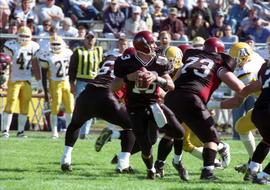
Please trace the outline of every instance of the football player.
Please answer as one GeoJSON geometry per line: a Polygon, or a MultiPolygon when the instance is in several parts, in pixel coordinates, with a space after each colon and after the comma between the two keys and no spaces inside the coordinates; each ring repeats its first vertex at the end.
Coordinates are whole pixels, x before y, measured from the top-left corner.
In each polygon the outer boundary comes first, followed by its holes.
{"type": "Polygon", "coordinates": [[[125,106],[120,104],[115,96],[112,92],[110,88],[110,82],[114,79],[114,75],[113,68],[115,60],[119,54],[115,51],[111,51],[104,55],[106,56],[105,60],[101,63],[101,67],[96,78],[89,82],[86,88],[78,97],[76,101],[75,108],[73,113],[72,120],[68,127],[66,132],[64,153],[61,159],[61,169],[64,171],[71,171],[71,156],[73,148],[79,135],[79,131],[83,124],[88,120],[94,117],[97,117],[105,120],[115,125],[117,125],[125,129],[121,145],[122,145],[122,151],[119,156],[119,163],[117,167],[117,171],[120,172],[127,171],[128,173],[130,169],[129,164],[129,156],[135,140],[134,136],[131,130],[131,123],[127,112],[125,106]]]}
{"type": "Polygon", "coordinates": [[[117,59],[114,66],[114,72],[116,77],[112,83],[112,90],[114,91],[119,89],[124,85],[126,85],[126,98],[127,100],[126,105],[132,124],[132,128],[142,153],[142,157],[147,169],[147,179],[155,179],[156,175],[156,171],[153,164],[152,145],[152,139],[149,137],[152,133],[157,131],[158,127],[164,130],[166,135],[172,137],[178,146],[175,147],[175,152],[177,152],[178,158],[178,164],[182,166],[181,158],[184,130],[171,111],[164,105],[159,103],[159,88],[163,88],[166,90],[173,90],[174,86],[173,82],[169,74],[172,69],[171,65],[167,62],[166,58],[156,55],[155,50],[157,47],[152,33],[148,31],[141,31],[136,34],[133,40],[133,45],[136,51],[135,55],[122,56],[117,59]]]}
{"type": "Polygon", "coordinates": [[[42,72],[42,76],[43,86],[45,94],[45,101],[49,104],[49,99],[47,85],[47,79],[49,79],[49,92],[51,99],[50,106],[51,104],[51,113],[50,117],[52,129],[52,138],[56,140],[59,136],[57,129],[57,115],[60,110],[60,106],[63,101],[65,110],[66,122],[67,126],[70,122],[74,106],[74,99],[73,95],[70,91],[70,86],[68,76],[68,70],[69,66],[70,58],[73,52],[70,49],[66,48],[64,43],[61,37],[55,35],[50,37],[50,49],[48,50],[40,51],[37,56],[39,62],[41,67],[42,72]]]}
{"type": "MultiPolygon", "coordinates": [[[[260,68],[265,61],[263,58],[253,52],[252,48],[247,43],[243,42],[239,42],[234,44],[230,49],[229,53],[232,57],[236,59],[237,63],[237,66],[234,73],[246,86],[248,84],[257,78],[257,74],[260,68]]],[[[233,121],[235,128],[236,132],[238,132],[241,140],[245,147],[247,151],[249,156],[249,161],[254,153],[255,147],[255,139],[251,131],[256,129],[250,118],[251,114],[251,110],[253,107],[256,100],[256,95],[253,94],[248,96],[240,107],[232,109],[232,113],[233,121]]],[[[244,172],[247,164],[243,164],[235,167],[236,170],[240,172],[244,172]]]]}
{"type": "Polygon", "coordinates": [[[32,77],[32,70],[36,78],[37,78],[39,74],[39,69],[32,68],[32,60],[35,54],[38,50],[39,46],[36,42],[32,41],[32,37],[31,30],[25,26],[21,26],[18,31],[18,36],[17,40],[10,40],[5,43],[3,48],[5,53],[6,53],[12,57],[12,62],[10,66],[10,71],[8,84],[7,97],[7,102],[4,111],[3,116],[4,120],[3,129],[3,137],[9,138],[9,130],[12,119],[13,114],[18,100],[19,100],[20,113],[18,117],[18,130],[17,137],[26,137],[24,133],[24,127],[27,120],[27,116],[29,108],[29,104],[31,99],[32,93],[31,83],[32,77]]]}
{"type": "Polygon", "coordinates": [[[214,120],[206,106],[212,94],[218,87],[223,80],[230,88],[238,92],[245,86],[233,73],[236,64],[234,60],[229,56],[223,53],[224,51],[224,44],[217,38],[213,37],[206,40],[204,44],[203,50],[194,49],[190,49],[186,51],[182,61],[185,64],[177,74],[177,78],[175,81],[175,90],[167,93],[164,100],[166,106],[167,106],[173,111],[180,122],[188,125],[189,127],[204,144],[203,153],[203,168],[201,172],[200,178],[204,180],[214,180],[218,179],[214,174],[214,163],[217,152],[217,147],[220,143],[219,137],[215,127],[214,126],[214,120]]]}

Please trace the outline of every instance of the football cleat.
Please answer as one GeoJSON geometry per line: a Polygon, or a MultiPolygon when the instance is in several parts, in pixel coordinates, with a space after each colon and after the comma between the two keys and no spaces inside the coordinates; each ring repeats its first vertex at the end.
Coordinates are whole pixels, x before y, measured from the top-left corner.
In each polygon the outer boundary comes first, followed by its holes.
{"type": "Polygon", "coordinates": [[[219,178],[215,176],[213,170],[210,170],[206,168],[203,168],[201,172],[200,179],[205,180],[214,181],[219,179],[219,178]]]}
{"type": "Polygon", "coordinates": [[[117,174],[118,173],[127,174],[133,174],[134,172],[133,168],[130,166],[128,167],[123,169],[117,168],[116,169],[117,174]]]}
{"type": "Polygon", "coordinates": [[[150,169],[148,170],[147,171],[147,179],[149,179],[154,180],[156,177],[156,173],[150,169]]]}
{"type": "Polygon", "coordinates": [[[230,147],[229,144],[221,142],[224,146],[223,148],[218,151],[218,152],[221,157],[221,161],[223,168],[225,168],[229,166],[231,159],[230,151],[230,147]]]}
{"type": "Polygon", "coordinates": [[[112,130],[108,128],[104,128],[101,132],[95,143],[95,149],[98,153],[106,143],[111,140],[111,136],[113,131],[112,130]]]}
{"type": "Polygon", "coordinates": [[[180,178],[184,181],[188,181],[189,180],[189,176],[188,172],[184,167],[181,161],[180,160],[178,164],[176,164],[172,161],[173,168],[174,167],[177,171],[178,173],[180,178]]]}
{"type": "Polygon", "coordinates": [[[8,139],[9,138],[9,134],[5,129],[2,133],[1,137],[4,138],[8,139]]]}
{"type": "Polygon", "coordinates": [[[224,169],[221,163],[222,162],[215,162],[214,165],[215,169],[224,169]]]}
{"type": "Polygon", "coordinates": [[[25,131],[20,131],[19,133],[18,131],[16,136],[19,138],[27,138],[27,137],[24,132],[25,131]]]}
{"type": "Polygon", "coordinates": [[[67,163],[63,163],[65,164],[61,164],[61,170],[64,172],[71,172],[72,170],[72,166],[69,164],[67,163]]]}
{"type": "Polygon", "coordinates": [[[58,139],[59,137],[59,136],[58,132],[54,133],[53,132],[52,139],[58,139]]]}
{"type": "Polygon", "coordinates": [[[252,182],[256,184],[266,185],[270,185],[270,179],[266,177],[260,178],[256,177],[255,180],[254,178],[252,182]]]}
{"type": "Polygon", "coordinates": [[[160,177],[163,178],[165,174],[164,168],[165,164],[163,161],[161,161],[157,160],[154,165],[154,166],[156,170],[156,177],[160,177]]]}
{"type": "Polygon", "coordinates": [[[117,164],[118,162],[118,156],[116,155],[112,158],[111,163],[112,164],[117,164]]]}
{"type": "Polygon", "coordinates": [[[254,172],[249,169],[248,169],[245,174],[243,180],[246,181],[254,181],[255,179],[256,177],[257,179],[257,172],[254,172]]]}
{"type": "Polygon", "coordinates": [[[244,164],[238,165],[233,168],[239,173],[243,173],[244,175],[246,173],[248,168],[248,164],[246,163],[244,164]]]}

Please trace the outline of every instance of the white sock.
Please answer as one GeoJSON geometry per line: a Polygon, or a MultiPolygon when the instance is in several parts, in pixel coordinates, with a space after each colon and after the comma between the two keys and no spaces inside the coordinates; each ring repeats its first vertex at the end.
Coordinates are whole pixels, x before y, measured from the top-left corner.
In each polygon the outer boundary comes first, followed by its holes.
{"type": "Polygon", "coordinates": [[[25,126],[27,119],[27,115],[25,115],[19,114],[18,117],[18,132],[20,132],[24,131],[25,126]]]}
{"type": "Polygon", "coordinates": [[[72,114],[71,113],[67,113],[65,115],[66,125],[67,127],[70,123],[72,118],[72,114]]]}
{"type": "Polygon", "coordinates": [[[57,133],[57,115],[53,114],[51,114],[51,123],[52,133],[55,134],[57,133]]]}
{"type": "Polygon", "coordinates": [[[154,166],[152,166],[152,168],[150,170],[155,173],[156,173],[156,170],[154,166]]]}
{"type": "Polygon", "coordinates": [[[247,135],[239,134],[242,142],[243,142],[244,145],[249,155],[249,159],[250,157],[251,159],[254,152],[256,147],[255,142],[254,136],[253,135],[251,131],[249,131],[249,133],[247,135]]]}
{"type": "Polygon", "coordinates": [[[73,149],[73,147],[67,146],[65,146],[64,149],[64,155],[67,156],[71,156],[73,149]]]}
{"type": "Polygon", "coordinates": [[[68,163],[66,164],[71,164],[71,156],[73,148],[74,147],[66,146],[64,148],[64,153],[61,160],[61,164],[68,163]]]}
{"type": "Polygon", "coordinates": [[[222,150],[220,149],[224,148],[224,144],[223,143],[219,143],[217,146],[217,151],[222,150]]]}
{"type": "Polygon", "coordinates": [[[112,139],[119,139],[120,137],[120,132],[117,130],[113,130],[113,132],[111,136],[112,139]]]}
{"type": "Polygon", "coordinates": [[[192,155],[197,158],[201,160],[203,160],[202,153],[203,151],[203,147],[194,147],[194,149],[189,153],[192,155]]]}
{"type": "Polygon", "coordinates": [[[174,156],[173,160],[174,164],[179,164],[180,160],[181,162],[182,156],[183,155],[174,155],[174,156]]]}
{"type": "Polygon", "coordinates": [[[214,168],[214,164],[213,166],[211,165],[212,166],[208,166],[202,167],[208,170],[214,170],[215,166],[214,168]]]}
{"type": "Polygon", "coordinates": [[[249,169],[253,172],[257,172],[256,173],[259,171],[260,167],[260,163],[257,163],[253,161],[251,161],[249,165],[249,169]]]}
{"type": "Polygon", "coordinates": [[[270,176],[270,175],[264,172],[260,172],[257,176],[257,178],[261,179],[264,178],[269,178],[270,176]]]}
{"type": "Polygon", "coordinates": [[[3,122],[2,131],[5,131],[5,129],[8,133],[9,131],[12,120],[13,113],[8,113],[4,112],[3,115],[3,122]]]}
{"type": "Polygon", "coordinates": [[[118,156],[118,160],[117,167],[118,169],[122,170],[129,167],[129,161],[130,153],[128,152],[120,152],[118,156]]]}

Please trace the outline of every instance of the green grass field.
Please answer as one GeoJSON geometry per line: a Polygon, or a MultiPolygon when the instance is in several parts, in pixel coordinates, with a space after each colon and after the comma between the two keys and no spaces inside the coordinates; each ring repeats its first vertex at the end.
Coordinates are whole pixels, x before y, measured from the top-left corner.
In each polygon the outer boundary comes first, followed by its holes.
{"type": "MultiPolygon", "coordinates": [[[[153,181],[145,179],[146,171],[139,154],[137,154],[131,157],[131,164],[135,170],[135,174],[117,174],[114,172],[115,166],[110,163],[111,157],[120,150],[120,145],[118,140],[110,141],[98,154],[94,149],[94,145],[97,135],[90,135],[90,139],[86,140],[78,140],[73,152],[73,170],[70,174],[61,172],[59,163],[63,151],[64,143],[64,134],[61,134],[61,138],[57,140],[50,139],[50,133],[44,132],[27,132],[29,138],[25,139],[19,139],[15,137],[15,133],[11,133],[11,138],[7,140],[0,139],[0,190],[8,190],[12,189],[25,190],[57,190],[55,189],[83,190],[87,189],[95,190],[99,189],[104,190],[110,189],[117,190],[130,190],[134,189],[143,190],[178,190],[182,189],[187,190],[222,190],[226,189],[239,190],[248,190],[252,189],[257,190],[270,189],[270,186],[255,185],[249,182],[242,181],[243,175],[234,171],[233,166],[246,161],[247,155],[241,142],[226,140],[231,146],[232,161],[230,167],[224,170],[217,170],[217,174],[222,180],[212,183],[199,180],[200,170],[203,162],[184,152],[184,163],[189,172],[191,178],[189,182],[182,182],[171,164],[172,154],[168,157],[166,168],[166,176],[162,179],[157,179],[153,181]]],[[[154,151],[156,154],[156,145],[154,151]]]]}

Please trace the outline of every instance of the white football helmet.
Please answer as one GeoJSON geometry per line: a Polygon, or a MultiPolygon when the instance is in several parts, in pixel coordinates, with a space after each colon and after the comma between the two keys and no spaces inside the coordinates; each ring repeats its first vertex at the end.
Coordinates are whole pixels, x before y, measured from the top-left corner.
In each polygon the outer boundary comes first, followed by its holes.
{"type": "Polygon", "coordinates": [[[63,40],[60,36],[54,35],[55,36],[51,36],[50,41],[50,48],[53,53],[61,53],[62,50],[64,45],[63,40]]]}
{"type": "Polygon", "coordinates": [[[21,26],[18,31],[18,42],[23,46],[29,45],[27,44],[31,41],[32,37],[32,33],[29,27],[25,26],[21,26]]]}

